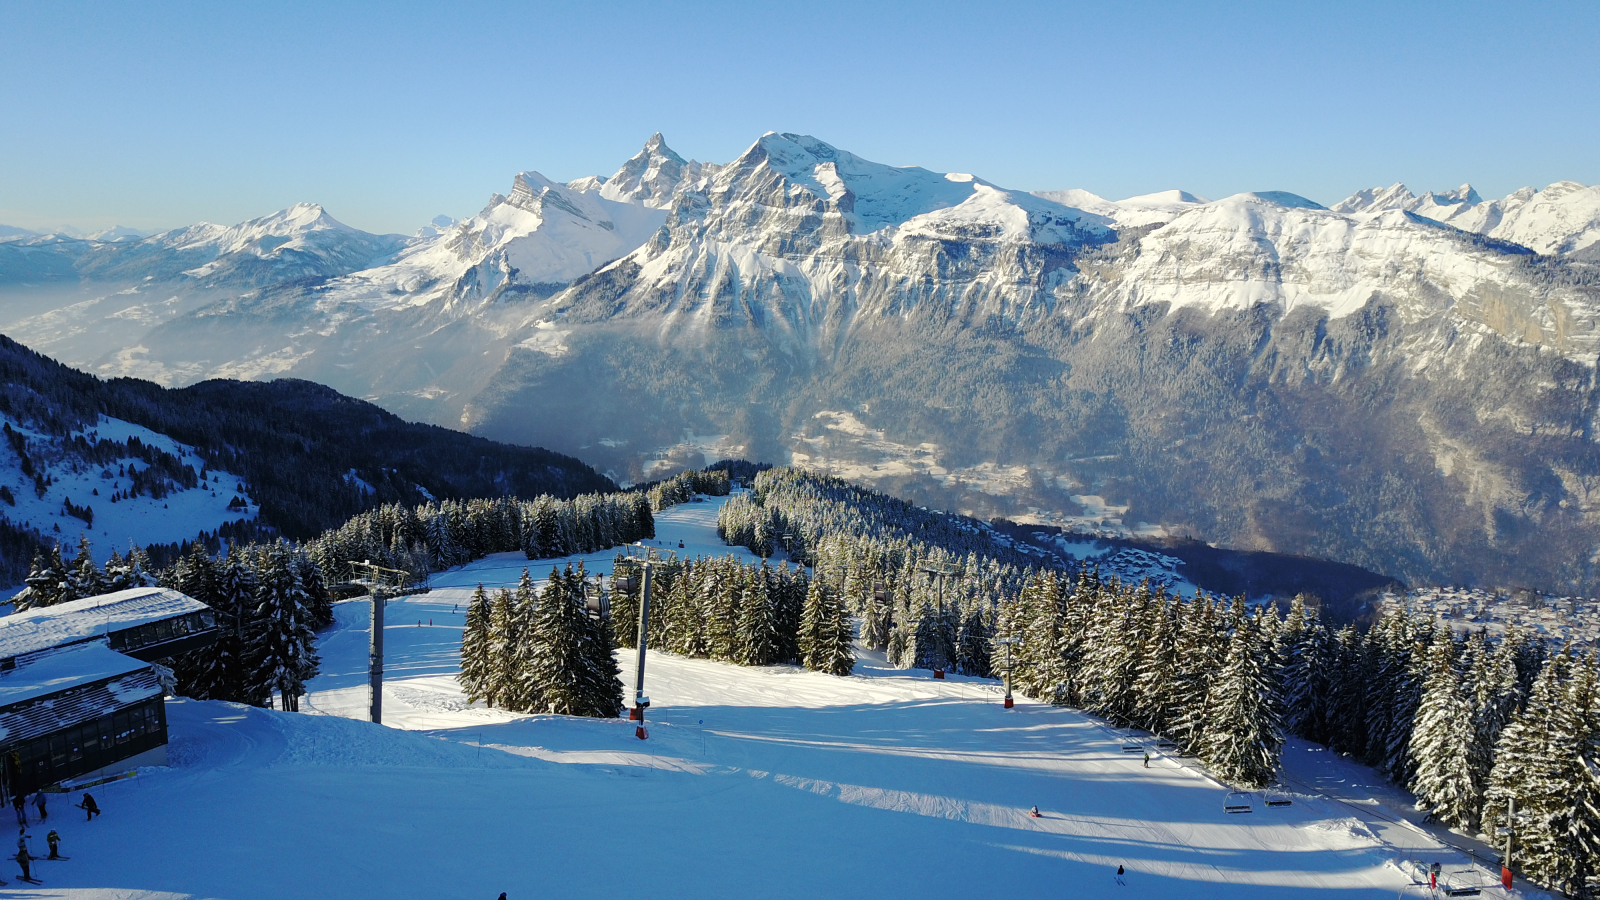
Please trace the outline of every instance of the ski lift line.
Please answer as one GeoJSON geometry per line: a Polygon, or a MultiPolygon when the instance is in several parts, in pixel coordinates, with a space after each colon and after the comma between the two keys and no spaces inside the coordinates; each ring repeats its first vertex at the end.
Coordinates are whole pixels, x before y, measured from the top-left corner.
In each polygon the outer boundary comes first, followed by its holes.
{"type": "MultiPolygon", "coordinates": [[[[1421,828],[1403,817],[1391,817],[1380,803],[1370,807],[1357,805],[1338,797],[1333,796],[1313,785],[1285,776],[1285,783],[1292,782],[1309,791],[1328,800],[1345,806],[1358,813],[1369,815],[1395,825],[1399,825],[1412,831],[1441,847],[1445,847],[1467,855],[1470,859],[1489,858],[1489,854],[1482,854],[1477,848],[1465,847],[1439,837],[1433,833],[1421,828]]],[[[1402,849],[1391,842],[1379,838],[1387,845],[1399,853],[1402,849]]]]}

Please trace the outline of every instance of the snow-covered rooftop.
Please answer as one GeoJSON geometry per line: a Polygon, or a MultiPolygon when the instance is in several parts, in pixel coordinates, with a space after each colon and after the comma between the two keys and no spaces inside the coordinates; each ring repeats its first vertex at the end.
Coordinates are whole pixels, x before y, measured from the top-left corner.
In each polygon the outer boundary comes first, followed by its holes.
{"type": "Polygon", "coordinates": [[[141,625],[207,609],[206,605],[176,590],[150,587],[131,589],[29,610],[0,618],[0,658],[9,658],[78,642],[141,625]]]}
{"type": "Polygon", "coordinates": [[[80,686],[151,668],[150,664],[116,652],[101,642],[87,642],[48,653],[42,653],[19,661],[15,669],[0,672],[0,708],[38,697],[47,696],[80,686]]]}

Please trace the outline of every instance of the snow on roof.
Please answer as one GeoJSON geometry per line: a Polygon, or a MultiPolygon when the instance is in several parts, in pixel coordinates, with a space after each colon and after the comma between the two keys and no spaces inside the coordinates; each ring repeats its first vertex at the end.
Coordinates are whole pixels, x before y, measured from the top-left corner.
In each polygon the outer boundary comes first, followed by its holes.
{"type": "Polygon", "coordinates": [[[150,664],[116,652],[101,642],[88,642],[38,654],[19,661],[15,669],[0,672],[0,708],[27,700],[46,696],[123,675],[151,668],[150,664]]]}
{"type": "Polygon", "coordinates": [[[207,609],[206,605],[178,591],[162,588],[134,588],[0,617],[0,658],[9,658],[78,642],[145,624],[207,609]]]}

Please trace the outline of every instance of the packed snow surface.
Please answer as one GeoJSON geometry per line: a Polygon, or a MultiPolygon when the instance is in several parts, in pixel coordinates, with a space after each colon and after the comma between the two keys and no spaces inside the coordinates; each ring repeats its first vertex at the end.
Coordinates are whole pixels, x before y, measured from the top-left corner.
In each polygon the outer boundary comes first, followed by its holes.
{"type": "MultiPolygon", "coordinates": [[[[212,702],[171,702],[172,766],[94,790],[105,815],[89,824],[57,808],[67,862],[37,864],[46,887],[17,896],[77,898],[495,898],[638,896],[651,898],[1013,896],[1210,898],[1308,896],[1392,898],[1412,884],[1396,859],[1453,859],[1420,831],[1376,826],[1361,806],[1309,793],[1295,795],[1293,807],[1227,816],[1222,808],[1227,791],[1185,761],[1154,750],[1149,770],[1122,746],[1130,738],[1078,713],[1023,701],[1007,712],[994,682],[889,669],[870,655],[845,679],[783,666],[752,669],[652,652],[648,659],[649,740],[638,741],[627,721],[517,715],[467,704],[455,684],[463,607],[477,583],[493,588],[552,565],[504,553],[434,577],[433,592],[392,602],[387,609],[385,728],[336,716],[365,710],[366,602],[341,603],[338,623],[321,641],[324,674],[311,684],[310,713],[285,714],[212,702]],[[1118,864],[1127,867],[1126,888],[1113,881],[1118,864]]],[[[683,505],[658,516],[659,543],[688,554],[729,552],[716,541],[716,501],[683,505]]],[[[591,571],[609,569],[607,553],[585,557],[591,571]]],[[[634,655],[622,652],[624,678],[631,676],[634,655]]]]}

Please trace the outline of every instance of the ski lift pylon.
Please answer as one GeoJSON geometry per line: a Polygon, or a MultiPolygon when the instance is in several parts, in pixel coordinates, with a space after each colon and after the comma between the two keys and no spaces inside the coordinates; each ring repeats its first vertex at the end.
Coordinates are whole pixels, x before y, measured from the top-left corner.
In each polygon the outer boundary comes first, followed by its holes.
{"type": "Polygon", "coordinates": [[[1253,809],[1252,795],[1248,792],[1234,791],[1226,795],[1224,803],[1224,811],[1229,814],[1252,813],[1253,809]]]}

